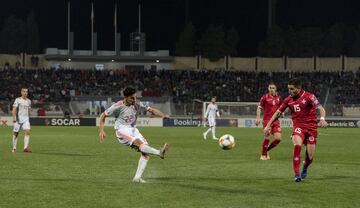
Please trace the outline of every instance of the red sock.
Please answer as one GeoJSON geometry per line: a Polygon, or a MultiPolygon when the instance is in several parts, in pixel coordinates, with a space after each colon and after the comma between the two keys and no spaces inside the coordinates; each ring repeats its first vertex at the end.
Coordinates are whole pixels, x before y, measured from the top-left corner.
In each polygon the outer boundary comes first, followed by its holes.
{"type": "Polygon", "coordinates": [[[312,162],[313,159],[311,158],[312,159],[309,158],[307,150],[306,151],[305,158],[303,166],[305,169],[308,168],[308,167],[312,162]]]}
{"type": "Polygon", "coordinates": [[[301,149],[301,145],[296,145],[294,146],[293,159],[293,167],[295,176],[299,176],[300,174],[299,175],[300,169],[300,157],[301,149]]]}
{"type": "Polygon", "coordinates": [[[268,151],[275,147],[279,144],[281,140],[277,139],[273,140],[272,142],[267,149],[267,151],[268,151]]]}
{"type": "Polygon", "coordinates": [[[264,138],[262,145],[262,155],[267,155],[267,150],[269,142],[269,139],[268,138],[264,138]]]}

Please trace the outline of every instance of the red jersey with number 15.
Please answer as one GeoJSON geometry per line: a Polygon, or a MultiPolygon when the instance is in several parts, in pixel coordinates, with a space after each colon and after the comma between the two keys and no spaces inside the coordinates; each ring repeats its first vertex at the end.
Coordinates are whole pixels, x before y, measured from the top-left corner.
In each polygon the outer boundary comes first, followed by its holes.
{"type": "Polygon", "coordinates": [[[288,107],[290,108],[291,112],[291,117],[293,122],[293,126],[307,128],[317,128],[317,114],[316,109],[321,106],[321,105],[316,97],[311,93],[301,90],[298,95],[295,98],[291,96],[289,96],[284,100],[282,104],[278,110],[282,112],[288,107]]]}
{"type": "Polygon", "coordinates": [[[262,96],[260,100],[259,106],[261,106],[263,110],[263,120],[266,121],[270,120],[273,114],[274,114],[281,104],[282,100],[281,96],[275,95],[277,96],[271,96],[270,94],[266,94],[262,96]]]}

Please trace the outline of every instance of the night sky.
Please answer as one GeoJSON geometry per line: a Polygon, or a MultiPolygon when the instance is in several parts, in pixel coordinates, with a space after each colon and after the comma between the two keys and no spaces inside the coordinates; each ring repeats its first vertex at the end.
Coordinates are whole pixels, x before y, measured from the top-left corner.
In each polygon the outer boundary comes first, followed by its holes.
{"type": "MultiPolygon", "coordinates": [[[[233,26],[238,30],[240,38],[239,51],[241,56],[253,56],[257,54],[258,42],[265,39],[267,28],[268,0],[142,0],[142,29],[147,35],[147,50],[169,49],[173,52],[179,34],[183,29],[187,18],[194,24],[198,37],[211,24],[224,26],[225,31],[233,26]]],[[[326,28],[337,22],[342,22],[348,25],[360,25],[360,0],[337,0],[278,0],[276,14],[276,23],[284,28],[292,27],[296,29],[303,27],[317,27],[326,28]]],[[[0,26],[1,28],[5,18],[12,15],[25,19],[28,12],[33,8],[39,26],[41,49],[50,47],[67,48],[67,0],[12,0],[1,3],[0,26]]],[[[114,1],[118,2],[118,30],[122,35],[122,50],[129,50],[129,34],[137,30],[137,5],[140,0],[94,0],[95,30],[98,34],[98,50],[114,50],[114,29],[113,25],[114,13],[114,1]]],[[[90,28],[91,0],[71,0],[71,29],[75,34],[75,49],[90,49],[90,28]]]]}

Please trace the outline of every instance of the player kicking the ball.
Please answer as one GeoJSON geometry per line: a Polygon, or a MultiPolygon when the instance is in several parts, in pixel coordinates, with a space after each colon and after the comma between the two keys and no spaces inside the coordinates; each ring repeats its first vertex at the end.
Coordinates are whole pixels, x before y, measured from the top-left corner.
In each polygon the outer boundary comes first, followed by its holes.
{"type": "Polygon", "coordinates": [[[315,151],[315,147],[317,140],[317,126],[324,127],[328,125],[325,119],[326,112],[314,95],[303,90],[301,80],[297,78],[293,78],[288,83],[289,96],[285,99],[279,109],[274,114],[264,129],[264,134],[269,134],[271,130],[271,125],[281,114],[286,108],[290,108],[292,120],[293,121],[292,138],[294,146],[293,157],[293,166],[295,177],[295,182],[299,182],[307,176],[307,170],[313,159],[315,151]],[[305,159],[303,162],[303,167],[300,175],[300,156],[302,145],[303,143],[306,147],[305,159]],[[316,110],[319,110],[320,116],[320,121],[317,125],[317,114],[316,110]]]}
{"type": "Polygon", "coordinates": [[[99,134],[100,142],[102,143],[106,136],[104,129],[104,125],[106,117],[112,114],[115,110],[119,112],[118,118],[117,116],[114,127],[116,136],[121,144],[129,146],[142,154],[139,160],[137,170],[134,178],[133,179],[134,182],[144,183],[146,182],[142,179],[142,175],[145,169],[151,154],[152,155],[158,155],[161,159],[165,159],[165,155],[168,150],[168,144],[165,143],[162,148],[159,149],[151,148],[146,140],[136,127],[137,116],[141,108],[151,113],[156,116],[164,118],[170,117],[157,109],[150,107],[141,102],[137,101],[136,96],[136,91],[133,87],[128,87],[123,91],[124,99],[114,104],[103,112],[100,116],[99,134]]]}
{"type": "MultiPolygon", "coordinates": [[[[277,89],[276,85],[272,82],[270,82],[268,86],[268,93],[262,96],[256,113],[256,125],[259,125],[261,121],[260,116],[262,108],[263,110],[263,127],[265,127],[273,115],[279,107],[282,101],[282,97],[277,94],[277,89]]],[[[281,130],[280,123],[278,119],[277,119],[272,123],[271,128],[271,132],[269,133],[273,134],[274,138],[274,139],[269,146],[270,136],[271,135],[264,135],[264,138],[262,144],[262,153],[260,159],[263,160],[269,160],[270,158],[268,152],[269,151],[280,143],[281,139],[281,130]]]]}
{"type": "Polygon", "coordinates": [[[30,125],[29,118],[31,106],[31,100],[27,98],[28,96],[28,89],[24,86],[21,90],[21,97],[16,98],[13,105],[12,115],[13,117],[13,131],[12,148],[12,152],[15,153],[16,152],[17,142],[17,138],[21,127],[24,131],[24,147],[23,151],[28,153],[32,152],[29,146],[30,134],[30,125]]]}
{"type": "Polygon", "coordinates": [[[205,113],[204,118],[205,122],[207,120],[209,125],[209,129],[203,133],[203,138],[205,139],[207,138],[207,134],[211,131],[212,133],[212,137],[214,140],[218,140],[218,139],[215,134],[216,122],[216,116],[220,117],[219,110],[218,112],[218,107],[216,103],[216,98],[215,96],[211,98],[211,102],[207,107],[207,109],[205,113]]]}

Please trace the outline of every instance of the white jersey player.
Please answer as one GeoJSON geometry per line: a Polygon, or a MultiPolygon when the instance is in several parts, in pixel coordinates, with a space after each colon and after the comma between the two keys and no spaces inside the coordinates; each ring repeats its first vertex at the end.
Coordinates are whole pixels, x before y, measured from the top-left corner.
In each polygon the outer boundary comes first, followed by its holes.
{"type": "Polygon", "coordinates": [[[219,110],[218,112],[218,107],[216,103],[216,97],[212,97],[211,99],[211,103],[207,106],[207,109],[204,116],[204,120],[207,120],[209,125],[209,129],[203,133],[203,138],[205,139],[207,138],[207,134],[211,131],[212,133],[212,137],[214,140],[218,140],[218,139],[215,134],[216,120],[216,116],[220,117],[219,110]]]}
{"type": "Polygon", "coordinates": [[[17,140],[18,135],[21,127],[24,131],[24,152],[31,152],[31,150],[29,146],[30,134],[30,125],[29,118],[31,106],[31,100],[27,98],[28,94],[28,89],[23,87],[21,90],[21,97],[16,98],[13,105],[12,115],[13,117],[13,126],[12,153],[16,152],[17,140]]]}
{"type": "Polygon", "coordinates": [[[124,99],[114,104],[103,112],[100,116],[100,120],[99,131],[100,142],[102,143],[105,138],[106,134],[104,128],[105,118],[110,115],[115,111],[119,112],[114,125],[116,137],[121,144],[128,146],[140,152],[141,156],[139,160],[137,170],[135,175],[132,181],[142,183],[146,182],[142,179],[142,175],[146,167],[147,163],[149,159],[149,155],[158,155],[161,159],[165,159],[165,155],[168,150],[168,144],[165,143],[163,147],[159,149],[157,149],[150,147],[147,141],[139,131],[136,127],[136,122],[137,116],[140,110],[143,109],[151,113],[156,116],[164,118],[168,118],[169,116],[154,108],[148,106],[143,103],[136,100],[136,89],[128,87],[123,91],[124,99]]]}

